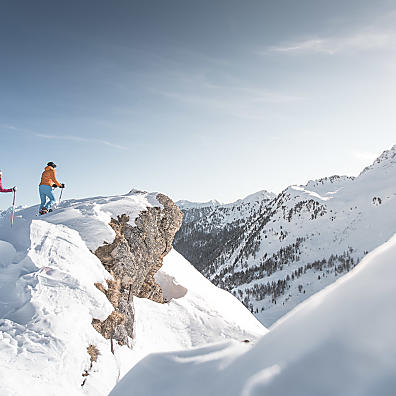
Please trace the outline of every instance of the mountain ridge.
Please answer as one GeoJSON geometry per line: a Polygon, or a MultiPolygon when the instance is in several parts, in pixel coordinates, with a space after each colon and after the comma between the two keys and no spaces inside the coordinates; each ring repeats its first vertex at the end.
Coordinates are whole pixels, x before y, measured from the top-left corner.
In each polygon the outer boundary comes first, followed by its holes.
{"type": "Polygon", "coordinates": [[[175,238],[175,248],[191,261],[201,272],[219,286],[231,292],[249,307],[267,327],[303,300],[332,282],[341,274],[356,266],[366,253],[382,243],[395,232],[396,194],[396,145],[384,153],[368,167],[369,171],[362,172],[358,177],[334,176],[309,181],[304,185],[290,185],[274,198],[240,213],[238,218],[230,216],[223,219],[218,216],[218,222],[215,229],[209,221],[212,214],[199,209],[182,210],[185,215],[184,223],[175,238]]]}

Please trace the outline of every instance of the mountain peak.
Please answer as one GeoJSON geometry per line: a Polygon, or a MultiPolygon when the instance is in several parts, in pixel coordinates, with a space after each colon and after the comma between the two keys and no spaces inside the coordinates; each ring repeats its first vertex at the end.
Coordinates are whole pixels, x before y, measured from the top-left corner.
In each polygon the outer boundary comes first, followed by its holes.
{"type": "Polygon", "coordinates": [[[220,205],[222,204],[218,201],[214,199],[206,202],[194,202],[187,200],[180,200],[176,202],[176,205],[181,209],[203,208],[208,207],[215,207],[220,205]]]}
{"type": "Polygon", "coordinates": [[[389,149],[390,150],[385,150],[371,165],[367,167],[361,172],[359,176],[375,169],[382,168],[386,168],[391,167],[396,165],[396,144],[389,149]]]}
{"type": "Polygon", "coordinates": [[[273,193],[266,190],[261,190],[257,192],[249,195],[242,199],[242,201],[251,201],[257,199],[271,199],[275,198],[276,194],[273,193]]]}

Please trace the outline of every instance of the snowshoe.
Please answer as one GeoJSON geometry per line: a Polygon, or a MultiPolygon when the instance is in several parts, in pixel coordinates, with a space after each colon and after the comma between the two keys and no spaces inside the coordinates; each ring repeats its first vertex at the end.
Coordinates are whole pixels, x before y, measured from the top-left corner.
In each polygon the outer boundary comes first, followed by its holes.
{"type": "Polygon", "coordinates": [[[43,215],[48,213],[48,210],[45,208],[44,208],[39,211],[39,215],[43,215]]]}

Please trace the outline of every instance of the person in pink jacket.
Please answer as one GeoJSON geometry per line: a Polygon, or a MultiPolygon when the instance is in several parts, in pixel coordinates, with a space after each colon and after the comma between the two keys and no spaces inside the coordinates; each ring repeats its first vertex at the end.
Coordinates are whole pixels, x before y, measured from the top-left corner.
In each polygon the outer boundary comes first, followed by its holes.
{"type": "Polygon", "coordinates": [[[15,186],[12,188],[8,189],[4,189],[2,185],[2,172],[0,169],[0,192],[12,192],[17,190],[16,186],[15,186]]]}

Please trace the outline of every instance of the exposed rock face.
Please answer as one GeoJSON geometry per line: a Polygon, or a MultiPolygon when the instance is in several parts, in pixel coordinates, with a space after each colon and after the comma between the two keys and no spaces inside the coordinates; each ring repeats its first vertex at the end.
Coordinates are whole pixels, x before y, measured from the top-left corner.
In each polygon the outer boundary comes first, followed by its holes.
{"type": "Polygon", "coordinates": [[[141,213],[135,221],[136,226],[128,225],[129,217],[122,213],[117,219],[111,219],[110,226],[114,229],[116,236],[113,242],[99,247],[95,253],[109,272],[113,275],[115,281],[109,281],[107,291],[102,286],[98,286],[106,295],[116,310],[104,322],[94,319],[93,326],[106,338],[112,337],[122,345],[128,344],[128,337],[133,337],[133,328],[134,318],[132,300],[133,296],[148,298],[159,303],[163,303],[162,291],[159,285],[154,281],[154,275],[162,265],[163,259],[171,249],[174,236],[180,227],[182,222],[183,214],[169,197],[159,193],[156,198],[164,207],[151,207],[141,213]]]}

